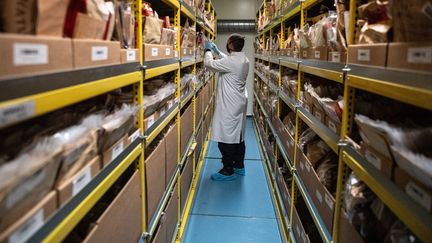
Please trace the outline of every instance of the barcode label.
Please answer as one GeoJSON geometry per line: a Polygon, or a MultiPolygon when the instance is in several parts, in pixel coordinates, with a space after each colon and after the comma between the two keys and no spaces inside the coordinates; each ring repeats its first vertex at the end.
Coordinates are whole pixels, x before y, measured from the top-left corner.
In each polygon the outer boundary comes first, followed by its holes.
{"type": "Polygon", "coordinates": [[[154,47],[152,48],[151,49],[151,56],[153,57],[157,57],[158,55],[158,48],[154,47]]]}
{"type": "Polygon", "coordinates": [[[13,45],[13,62],[15,66],[28,65],[35,65],[48,64],[48,46],[45,44],[32,44],[22,43],[18,43],[13,45]]]}
{"type": "Polygon", "coordinates": [[[112,160],[114,160],[117,156],[121,154],[124,149],[124,145],[122,140],[121,142],[114,147],[112,151],[112,160]]]}
{"type": "Polygon", "coordinates": [[[129,142],[131,143],[139,138],[140,134],[140,130],[138,130],[134,132],[129,138],[129,142]]]}
{"type": "Polygon", "coordinates": [[[148,119],[147,129],[148,128],[149,128],[154,124],[155,120],[154,119],[154,115],[151,115],[148,119]]]}
{"type": "Polygon", "coordinates": [[[327,205],[330,209],[333,209],[334,204],[332,198],[326,193],[324,197],[324,199],[327,205]]]}
{"type": "Polygon", "coordinates": [[[340,62],[341,60],[341,58],[340,53],[336,52],[332,52],[331,57],[331,61],[334,62],[340,62]]]}
{"type": "Polygon", "coordinates": [[[93,46],[91,50],[91,60],[94,61],[98,61],[107,60],[108,58],[108,47],[106,46],[93,46]]]}
{"type": "Polygon", "coordinates": [[[307,56],[307,51],[305,49],[302,53],[302,55],[305,59],[307,56]]]}
{"type": "Polygon", "coordinates": [[[430,212],[431,210],[431,206],[432,200],[431,195],[430,195],[424,190],[422,188],[411,182],[410,182],[406,185],[405,189],[406,193],[410,196],[416,201],[430,212]]]}
{"type": "Polygon", "coordinates": [[[358,61],[364,61],[369,62],[370,60],[370,50],[368,49],[358,49],[358,55],[357,57],[358,61]]]}
{"type": "Polygon", "coordinates": [[[333,122],[329,120],[328,123],[329,128],[335,133],[337,133],[337,131],[336,124],[333,122]]]}
{"type": "Polygon", "coordinates": [[[318,190],[315,190],[315,194],[320,203],[322,203],[323,200],[322,195],[318,190]]]}
{"type": "Polygon", "coordinates": [[[422,64],[431,64],[432,62],[432,47],[411,47],[413,48],[408,48],[408,61],[409,63],[422,64]]]}
{"type": "Polygon", "coordinates": [[[126,59],[128,62],[132,61],[136,61],[136,54],[135,50],[127,50],[126,55],[126,59]]]}
{"type": "Polygon", "coordinates": [[[378,169],[381,170],[381,167],[382,163],[380,158],[370,151],[368,150],[366,150],[365,153],[365,158],[378,169]]]}

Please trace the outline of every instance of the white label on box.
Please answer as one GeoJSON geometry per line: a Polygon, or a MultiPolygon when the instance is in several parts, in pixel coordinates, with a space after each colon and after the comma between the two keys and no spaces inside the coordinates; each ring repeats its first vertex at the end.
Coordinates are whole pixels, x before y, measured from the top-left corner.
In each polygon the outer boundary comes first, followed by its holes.
{"type": "Polygon", "coordinates": [[[149,116],[148,120],[147,129],[148,129],[154,124],[155,120],[154,119],[154,115],[150,115],[152,116],[149,116]]]}
{"type": "Polygon", "coordinates": [[[190,49],[189,52],[190,55],[192,55],[192,49],[190,49]]]}
{"type": "Polygon", "coordinates": [[[327,205],[330,209],[333,209],[334,204],[332,198],[326,193],[324,197],[324,199],[327,205]]]}
{"type": "Polygon", "coordinates": [[[178,57],[178,53],[176,49],[174,52],[174,56],[177,58],[178,57]]]}
{"type": "Polygon", "coordinates": [[[168,105],[168,109],[170,109],[173,105],[174,101],[173,100],[169,100],[167,103],[168,105]]]}
{"type": "Polygon", "coordinates": [[[126,53],[126,61],[130,62],[131,61],[136,61],[136,54],[135,50],[127,50],[126,53]]]}
{"type": "Polygon", "coordinates": [[[171,52],[171,48],[166,48],[165,52],[166,56],[169,56],[171,52]]]}
{"type": "Polygon", "coordinates": [[[431,64],[432,62],[432,46],[430,47],[414,47],[408,48],[408,55],[407,53],[409,63],[422,64],[431,64]]]}
{"type": "Polygon", "coordinates": [[[337,133],[337,129],[335,123],[329,120],[328,123],[329,128],[335,133],[337,133]]]}
{"type": "Polygon", "coordinates": [[[157,57],[158,55],[158,48],[157,47],[153,47],[152,49],[151,47],[151,56],[153,57],[157,57]]]}
{"type": "Polygon", "coordinates": [[[166,110],[166,107],[165,106],[160,109],[160,114],[161,116],[165,114],[166,110]]]}
{"type": "Polygon", "coordinates": [[[316,119],[317,118],[320,120],[322,120],[321,113],[319,112],[315,112],[316,119]]]}
{"type": "Polygon", "coordinates": [[[183,49],[183,54],[186,55],[187,53],[187,49],[183,49]]]}
{"type": "Polygon", "coordinates": [[[311,168],[310,166],[309,163],[304,161],[306,169],[310,174],[311,168]]]}
{"type": "Polygon", "coordinates": [[[358,49],[358,58],[357,56],[358,61],[364,61],[369,62],[370,60],[370,50],[368,49],[358,49]]]}
{"type": "Polygon", "coordinates": [[[42,227],[44,223],[44,211],[42,207],[40,210],[39,210],[21,226],[9,237],[9,242],[18,243],[24,243],[42,227]]]}
{"type": "Polygon", "coordinates": [[[365,153],[365,157],[367,160],[369,162],[374,165],[377,169],[381,170],[381,165],[382,163],[380,158],[370,151],[368,150],[366,150],[365,153]]]}
{"type": "Polygon", "coordinates": [[[304,166],[303,161],[300,161],[300,164],[299,162],[301,170],[304,170],[304,166]]]}
{"type": "Polygon", "coordinates": [[[314,54],[315,58],[316,59],[320,59],[320,51],[318,51],[316,50],[314,54]]]}
{"type": "Polygon", "coordinates": [[[8,106],[1,108],[0,109],[0,127],[12,123],[31,117],[36,114],[35,113],[35,102],[33,101],[30,101],[22,103],[8,106]]]}
{"type": "Polygon", "coordinates": [[[112,151],[112,160],[113,160],[118,156],[121,154],[124,149],[124,141],[122,141],[114,147],[112,151]]]}
{"type": "Polygon", "coordinates": [[[310,105],[305,104],[305,108],[309,113],[311,111],[310,107],[308,106],[310,105]]]}
{"type": "Polygon", "coordinates": [[[406,186],[405,189],[406,193],[410,196],[416,201],[430,212],[431,210],[432,197],[425,191],[414,183],[410,181],[406,186]]]}
{"type": "Polygon", "coordinates": [[[331,59],[332,62],[339,62],[341,61],[341,57],[339,52],[332,52],[331,59]]]}
{"type": "Polygon", "coordinates": [[[304,55],[302,56],[306,58],[307,56],[307,51],[305,49],[302,54],[304,55]]]}
{"type": "Polygon", "coordinates": [[[315,194],[320,203],[322,203],[323,200],[322,195],[318,190],[315,190],[315,194]]]}
{"type": "Polygon", "coordinates": [[[17,43],[13,45],[13,63],[15,66],[26,65],[35,65],[48,64],[48,59],[49,55],[48,50],[48,46],[45,44],[35,44],[21,43],[17,43]]]}
{"type": "Polygon", "coordinates": [[[107,60],[108,58],[108,47],[106,46],[94,46],[92,47],[91,56],[91,60],[94,61],[98,61],[107,60]]]}
{"type": "Polygon", "coordinates": [[[24,198],[30,192],[43,181],[46,175],[46,170],[43,168],[41,168],[29,178],[27,179],[23,182],[13,189],[13,191],[9,193],[6,199],[6,208],[9,209],[13,207],[16,203],[24,198]]]}
{"type": "Polygon", "coordinates": [[[80,192],[91,180],[92,176],[91,175],[91,167],[89,166],[80,174],[75,176],[75,177],[72,184],[73,184],[72,191],[72,196],[74,196],[80,192]]]}
{"type": "Polygon", "coordinates": [[[130,143],[131,143],[139,138],[140,134],[140,130],[139,129],[133,133],[129,138],[130,143]]]}

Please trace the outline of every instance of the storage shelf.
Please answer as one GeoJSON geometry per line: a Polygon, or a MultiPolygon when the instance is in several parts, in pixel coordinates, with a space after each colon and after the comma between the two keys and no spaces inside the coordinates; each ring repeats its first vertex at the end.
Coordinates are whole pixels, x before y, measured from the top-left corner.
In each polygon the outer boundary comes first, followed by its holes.
{"type": "Polygon", "coordinates": [[[301,60],[300,67],[300,71],[306,73],[321,77],[327,79],[341,83],[343,83],[343,70],[345,65],[341,63],[330,62],[326,61],[310,60],[301,60]]]}
{"type": "Polygon", "coordinates": [[[183,2],[180,3],[181,7],[180,9],[182,14],[186,15],[189,19],[193,20],[193,22],[196,22],[197,19],[196,18],[195,12],[190,6],[183,2]]]}
{"type": "Polygon", "coordinates": [[[191,100],[194,94],[194,91],[193,90],[189,92],[181,102],[181,109],[183,109],[186,104],[191,100]]]}
{"type": "Polygon", "coordinates": [[[171,58],[169,59],[158,60],[152,61],[148,61],[144,62],[145,72],[144,80],[145,79],[146,80],[166,73],[174,71],[180,68],[180,64],[178,59],[176,58],[171,58]]]}
{"type": "Polygon", "coordinates": [[[287,154],[288,154],[284,147],[282,142],[279,137],[279,136],[274,127],[272,123],[269,118],[266,118],[267,123],[276,141],[276,143],[286,163],[287,167],[291,170],[294,168],[293,163],[294,162],[290,160],[287,154]]]}
{"type": "Polygon", "coordinates": [[[318,3],[322,1],[320,0],[305,0],[303,4],[303,8],[306,9],[310,8],[317,4],[318,3]]]}
{"type": "Polygon", "coordinates": [[[279,65],[280,57],[275,55],[271,55],[270,57],[269,55],[269,62],[271,62],[271,63],[279,65]]]}
{"type": "Polygon", "coordinates": [[[339,136],[331,130],[326,126],[319,120],[305,109],[302,107],[298,107],[297,109],[297,113],[302,120],[323,140],[324,140],[329,147],[337,154],[339,154],[338,144],[339,140],[339,136]]]}
{"type": "Polygon", "coordinates": [[[324,223],[309,194],[303,182],[297,172],[293,175],[293,178],[305,202],[319,232],[323,241],[328,243],[332,242],[332,238],[324,223]]]}
{"type": "Polygon", "coordinates": [[[178,8],[176,9],[180,8],[180,1],[178,0],[161,0],[164,2],[168,4],[173,7],[178,8]]]}
{"type": "Polygon", "coordinates": [[[432,237],[432,215],[419,205],[387,178],[383,176],[381,172],[376,169],[372,164],[368,162],[352,148],[348,146],[343,146],[341,152],[343,161],[355,172],[359,179],[366,183],[371,190],[383,201],[408,228],[424,242],[428,242],[432,237]]]}
{"type": "Polygon", "coordinates": [[[269,31],[273,28],[285,21],[288,20],[296,15],[300,13],[300,2],[297,2],[297,3],[292,6],[291,6],[286,10],[285,10],[283,14],[274,19],[263,29],[259,31],[259,35],[261,35],[269,31]]]}
{"type": "Polygon", "coordinates": [[[175,104],[161,117],[148,129],[144,132],[145,142],[146,146],[147,146],[159,135],[161,131],[165,129],[165,128],[172,120],[177,114],[179,110],[179,108],[178,104],[175,104]]]}
{"type": "MultiPolygon", "coordinates": [[[[96,80],[90,78],[104,76],[107,75],[97,75],[101,72],[109,70],[109,67],[98,69],[83,70],[80,76],[80,71],[75,71],[64,73],[65,77],[61,78],[62,74],[53,74],[56,79],[47,79],[47,85],[42,85],[43,80],[50,77],[52,75],[14,80],[0,81],[0,90],[2,102],[0,104],[0,128],[45,114],[52,111],[68,106],[128,85],[139,83],[142,74],[138,71],[103,78],[96,80]],[[95,72],[95,75],[78,82],[76,77],[82,77],[89,72],[95,72]],[[69,80],[69,77],[74,74],[78,76],[69,80]],[[39,85],[33,84],[41,84],[42,88],[38,90],[39,85]],[[30,91],[34,86],[35,92],[30,91]],[[58,81],[58,85],[52,82],[58,81]],[[74,85],[74,81],[80,84],[74,85]]],[[[136,65],[129,67],[136,71],[136,65]]]]}
{"type": "Polygon", "coordinates": [[[98,175],[91,181],[74,197],[70,201],[57,211],[57,213],[49,219],[49,221],[30,238],[28,242],[61,242],[73,229],[92,208],[112,185],[135,160],[141,155],[142,149],[142,141],[138,138],[130,145],[113,161],[100,171],[98,175]]]}
{"type": "Polygon", "coordinates": [[[298,106],[298,103],[292,98],[286,94],[283,90],[279,90],[279,96],[284,103],[289,106],[291,110],[295,112],[298,106]]]}
{"type": "Polygon", "coordinates": [[[291,69],[298,70],[299,66],[299,64],[301,61],[301,60],[296,58],[290,57],[281,57],[280,61],[280,65],[286,67],[290,68],[291,69]]]}
{"type": "Polygon", "coordinates": [[[203,19],[199,17],[197,17],[197,24],[208,33],[210,33],[213,37],[214,35],[214,31],[208,26],[207,25],[203,19]]]}
{"type": "Polygon", "coordinates": [[[254,90],[255,100],[259,105],[259,107],[260,107],[263,114],[266,119],[269,117],[266,110],[264,108],[259,98],[255,92],[254,90]]]}
{"type": "Polygon", "coordinates": [[[347,77],[347,84],[351,87],[357,88],[393,99],[430,110],[432,110],[432,74],[427,74],[396,70],[390,70],[382,68],[365,67],[356,65],[349,65],[349,69],[347,77]]]}
{"type": "Polygon", "coordinates": [[[181,61],[181,68],[184,68],[195,64],[196,62],[195,58],[189,57],[184,57],[186,58],[181,58],[180,63],[181,61]]]}

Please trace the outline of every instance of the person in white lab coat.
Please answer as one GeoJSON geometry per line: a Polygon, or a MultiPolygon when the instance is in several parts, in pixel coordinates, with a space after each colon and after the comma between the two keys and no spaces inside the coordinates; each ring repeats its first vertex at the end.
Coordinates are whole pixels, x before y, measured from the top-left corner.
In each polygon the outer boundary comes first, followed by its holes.
{"type": "Polygon", "coordinates": [[[204,64],[206,68],[218,73],[218,78],[215,103],[215,109],[212,123],[211,140],[217,142],[222,155],[222,160],[223,168],[217,173],[211,176],[212,180],[222,181],[235,180],[238,175],[245,175],[244,161],[245,151],[244,136],[248,95],[246,89],[246,82],[249,70],[249,60],[242,51],[245,41],[244,37],[238,34],[233,34],[228,37],[226,48],[229,55],[222,53],[215,44],[210,41],[206,40],[204,64]],[[211,51],[218,55],[219,59],[215,59],[211,51]]]}

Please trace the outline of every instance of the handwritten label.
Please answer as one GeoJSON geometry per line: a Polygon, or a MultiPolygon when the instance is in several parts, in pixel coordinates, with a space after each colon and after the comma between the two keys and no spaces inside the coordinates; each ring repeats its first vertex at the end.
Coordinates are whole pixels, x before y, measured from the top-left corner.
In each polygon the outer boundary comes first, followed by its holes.
{"type": "Polygon", "coordinates": [[[43,226],[44,222],[44,210],[40,209],[11,235],[9,238],[9,242],[19,243],[23,243],[25,242],[43,226]]]}
{"type": "Polygon", "coordinates": [[[91,60],[94,61],[98,61],[107,60],[108,58],[108,47],[106,46],[92,46],[91,53],[91,60]]]}
{"type": "Polygon", "coordinates": [[[74,180],[73,181],[72,192],[72,196],[74,196],[80,192],[91,180],[92,176],[91,175],[91,168],[89,165],[83,172],[76,176],[74,180]]]}
{"type": "Polygon", "coordinates": [[[321,204],[323,200],[322,194],[317,190],[315,190],[315,195],[317,199],[318,199],[321,204]]]}
{"type": "Polygon", "coordinates": [[[136,61],[136,54],[135,50],[127,50],[126,53],[126,61],[130,62],[132,61],[136,61]]]}
{"type": "Polygon", "coordinates": [[[35,115],[35,102],[33,101],[29,101],[22,103],[8,106],[1,108],[0,109],[0,127],[3,126],[19,121],[26,119],[35,115]]]}
{"type": "Polygon", "coordinates": [[[430,195],[424,190],[420,187],[418,186],[414,183],[410,181],[406,186],[405,189],[406,193],[421,205],[429,211],[431,211],[431,204],[432,202],[431,195],[430,195]]]}
{"type": "Polygon", "coordinates": [[[151,47],[151,56],[153,57],[157,57],[158,55],[158,48],[157,47],[153,47],[152,49],[151,47]]]}
{"type": "Polygon", "coordinates": [[[167,55],[165,56],[170,56],[171,52],[171,48],[166,48],[165,54],[167,55]]]}
{"type": "Polygon", "coordinates": [[[113,148],[112,153],[112,160],[114,160],[117,156],[121,154],[124,149],[124,142],[122,141],[119,143],[113,148]]]}
{"type": "Polygon", "coordinates": [[[331,61],[334,62],[341,62],[341,56],[339,52],[332,52],[331,57],[331,61]]]}
{"type": "Polygon", "coordinates": [[[320,59],[320,51],[318,51],[316,50],[314,54],[315,58],[316,59],[320,59]]]}
{"type": "Polygon", "coordinates": [[[432,62],[432,47],[411,47],[413,48],[408,48],[408,58],[407,58],[409,63],[422,64],[431,64],[432,62]]]}
{"type": "Polygon", "coordinates": [[[357,57],[358,61],[364,61],[369,62],[370,60],[370,50],[368,49],[358,49],[358,55],[357,57]]]}
{"type": "Polygon", "coordinates": [[[377,169],[381,170],[382,163],[381,159],[372,152],[368,150],[366,150],[365,153],[365,157],[367,160],[369,162],[374,165],[377,169]]]}
{"type": "Polygon", "coordinates": [[[324,197],[324,199],[327,205],[330,209],[333,209],[334,205],[332,198],[326,193],[324,197]]]}
{"type": "Polygon", "coordinates": [[[30,65],[35,65],[48,64],[48,46],[45,44],[33,44],[21,43],[17,43],[13,45],[13,62],[15,66],[30,65]]]}

